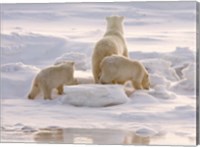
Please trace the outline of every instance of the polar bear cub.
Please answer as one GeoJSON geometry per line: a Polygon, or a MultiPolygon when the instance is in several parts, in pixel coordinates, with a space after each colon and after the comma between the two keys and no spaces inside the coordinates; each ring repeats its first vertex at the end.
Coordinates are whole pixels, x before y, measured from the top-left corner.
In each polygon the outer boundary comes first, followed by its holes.
{"type": "Polygon", "coordinates": [[[30,99],[34,99],[42,90],[44,97],[44,99],[51,99],[51,95],[52,89],[57,88],[58,92],[59,95],[63,94],[63,87],[65,84],[69,85],[76,84],[76,79],[74,79],[74,62],[67,61],[60,64],[48,67],[42,70],[38,73],[33,81],[32,87],[30,93],[28,94],[28,98],[30,99]]]}
{"type": "Polygon", "coordinates": [[[133,85],[135,89],[149,89],[150,87],[150,83],[148,73],[144,66],[139,62],[134,60],[129,59],[125,57],[116,55],[112,55],[112,56],[105,57],[101,63],[101,71],[100,82],[103,84],[108,84],[115,83],[124,84],[126,81],[131,80],[132,84],[133,85]]]}
{"type": "Polygon", "coordinates": [[[122,16],[109,16],[111,17],[106,17],[107,23],[107,29],[102,39],[97,42],[93,51],[92,58],[92,70],[95,82],[96,83],[100,82],[99,81],[100,73],[101,73],[100,64],[104,57],[114,55],[112,54],[122,55],[128,57],[128,52],[125,40],[123,36],[124,32],[123,31],[123,21],[124,17],[122,16]]]}

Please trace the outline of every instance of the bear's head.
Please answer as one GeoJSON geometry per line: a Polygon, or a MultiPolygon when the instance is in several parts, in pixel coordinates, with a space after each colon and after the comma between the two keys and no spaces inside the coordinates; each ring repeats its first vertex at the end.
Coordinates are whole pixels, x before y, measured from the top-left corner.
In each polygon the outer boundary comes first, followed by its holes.
{"type": "Polygon", "coordinates": [[[145,73],[142,83],[144,89],[149,90],[150,88],[150,81],[148,73],[145,73]]]}
{"type": "Polygon", "coordinates": [[[124,17],[122,16],[108,16],[107,18],[106,16],[107,24],[107,33],[108,31],[117,32],[123,34],[123,23],[124,17]]]}
{"type": "Polygon", "coordinates": [[[71,61],[63,61],[63,62],[56,65],[54,66],[56,66],[61,69],[59,70],[64,72],[65,75],[66,73],[66,77],[65,81],[66,79],[65,83],[66,82],[65,84],[70,85],[77,85],[78,83],[77,79],[74,78],[74,73],[75,69],[74,64],[75,66],[75,62],[71,61]]]}
{"type": "Polygon", "coordinates": [[[59,67],[59,68],[64,70],[68,72],[68,73],[72,73],[73,75],[74,71],[74,64],[76,64],[72,61],[62,61],[61,63],[57,63],[55,66],[59,67]]]}

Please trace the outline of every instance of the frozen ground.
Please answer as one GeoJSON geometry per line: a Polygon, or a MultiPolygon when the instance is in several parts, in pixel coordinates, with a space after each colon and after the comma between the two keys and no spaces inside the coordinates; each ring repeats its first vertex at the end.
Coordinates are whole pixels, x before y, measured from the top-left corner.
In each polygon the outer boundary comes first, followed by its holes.
{"type": "Polygon", "coordinates": [[[2,5],[1,16],[2,22],[1,41],[1,119],[3,132],[1,137],[2,141],[25,141],[27,138],[23,136],[13,137],[12,134],[5,133],[11,131],[34,132],[40,128],[50,127],[75,128],[115,129],[133,131],[142,136],[164,136],[164,139],[150,141],[150,144],[194,144],[196,135],[196,113],[195,60],[195,2],[190,2],[168,3],[165,5],[159,2],[153,3],[152,2],[144,3],[135,2],[130,4],[103,4],[105,3],[98,4],[94,3],[90,4],[32,4],[2,5]],[[140,60],[150,72],[151,88],[149,91],[143,90],[134,92],[127,97],[122,86],[112,85],[96,85],[92,84],[91,64],[91,55],[94,44],[103,34],[105,30],[105,16],[114,14],[125,15],[125,33],[129,50],[129,57],[140,60]],[[59,96],[54,92],[52,101],[45,101],[40,96],[35,100],[27,100],[27,94],[31,85],[31,81],[41,68],[60,62],[65,59],[69,59],[76,62],[76,71],[75,75],[81,84],[80,86],[65,86],[65,95],[59,96]]]}

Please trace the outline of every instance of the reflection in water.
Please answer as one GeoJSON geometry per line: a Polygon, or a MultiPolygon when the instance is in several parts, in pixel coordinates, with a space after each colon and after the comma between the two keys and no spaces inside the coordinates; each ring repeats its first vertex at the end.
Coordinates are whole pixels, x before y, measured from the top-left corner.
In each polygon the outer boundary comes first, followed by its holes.
{"type": "Polygon", "coordinates": [[[78,144],[137,144],[146,145],[150,143],[150,139],[149,137],[145,137],[139,136],[135,134],[132,132],[128,132],[120,130],[102,129],[87,129],[69,128],[65,129],[55,128],[45,128],[47,129],[42,129],[38,132],[35,134],[34,139],[36,142],[49,143],[59,143],[78,144]]]}

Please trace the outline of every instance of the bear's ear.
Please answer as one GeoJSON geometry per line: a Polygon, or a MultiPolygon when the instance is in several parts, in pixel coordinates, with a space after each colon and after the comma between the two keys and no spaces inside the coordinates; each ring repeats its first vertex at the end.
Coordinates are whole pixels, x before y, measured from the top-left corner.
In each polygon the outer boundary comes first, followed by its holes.
{"type": "Polygon", "coordinates": [[[108,17],[107,15],[106,20],[109,21],[110,19],[109,15],[108,17]]]}
{"type": "Polygon", "coordinates": [[[71,65],[74,65],[76,63],[72,61],[71,63],[70,61],[71,65]]]}
{"type": "Polygon", "coordinates": [[[121,16],[119,17],[122,22],[124,20],[124,16],[121,16]]]}

